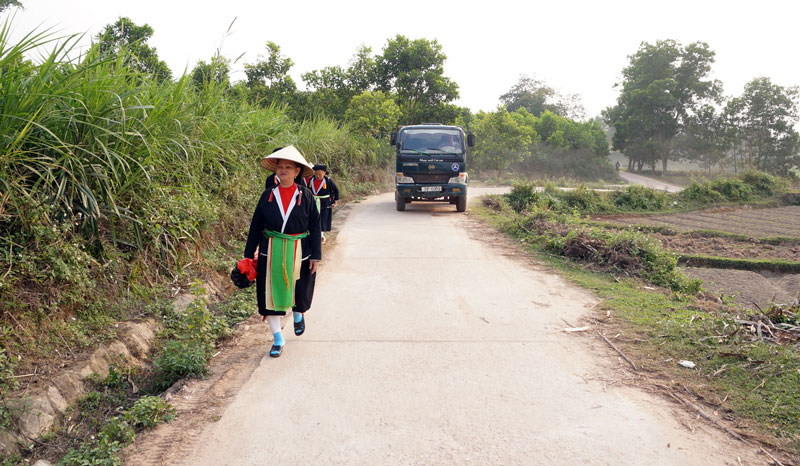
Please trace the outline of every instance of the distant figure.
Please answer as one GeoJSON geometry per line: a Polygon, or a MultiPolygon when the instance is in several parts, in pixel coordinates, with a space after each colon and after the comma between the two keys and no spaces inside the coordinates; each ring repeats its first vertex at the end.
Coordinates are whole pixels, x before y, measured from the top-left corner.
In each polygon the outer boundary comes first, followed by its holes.
{"type": "Polygon", "coordinates": [[[320,211],[320,217],[322,236],[322,241],[325,242],[324,232],[331,231],[332,221],[332,208],[335,207],[339,198],[339,192],[337,187],[333,180],[328,177],[328,167],[324,164],[317,164],[313,166],[314,172],[314,176],[309,179],[308,186],[311,190],[320,211]]]}
{"type": "Polygon", "coordinates": [[[619,161],[616,161],[615,166],[616,171],[619,172],[620,168],[620,166],[621,166],[619,161]]]}

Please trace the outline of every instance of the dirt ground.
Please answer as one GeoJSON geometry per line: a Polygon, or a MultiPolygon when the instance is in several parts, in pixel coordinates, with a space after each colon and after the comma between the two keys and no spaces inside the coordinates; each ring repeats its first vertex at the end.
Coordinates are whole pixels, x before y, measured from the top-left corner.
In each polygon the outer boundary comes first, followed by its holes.
{"type": "Polygon", "coordinates": [[[704,255],[730,258],[753,259],[778,259],[790,261],[800,261],[800,239],[795,243],[768,244],[758,239],[741,240],[722,237],[709,237],[692,234],[667,235],[655,233],[650,236],[661,241],[664,248],[679,253],[704,255]]]}
{"type": "Polygon", "coordinates": [[[639,224],[665,226],[678,231],[714,230],[744,235],[756,238],[781,237],[800,237],[800,206],[788,206],[784,207],[756,209],[752,208],[726,209],[719,211],[710,211],[648,216],[622,216],[608,217],[599,219],[623,225],[639,224]]]}
{"type": "Polygon", "coordinates": [[[726,269],[702,268],[688,267],[683,270],[690,276],[703,280],[704,288],[716,293],[732,297],[738,305],[753,308],[755,303],[764,310],[772,302],[783,304],[791,303],[800,296],[800,275],[771,273],[765,272],[759,273],[750,271],[726,269]]]}

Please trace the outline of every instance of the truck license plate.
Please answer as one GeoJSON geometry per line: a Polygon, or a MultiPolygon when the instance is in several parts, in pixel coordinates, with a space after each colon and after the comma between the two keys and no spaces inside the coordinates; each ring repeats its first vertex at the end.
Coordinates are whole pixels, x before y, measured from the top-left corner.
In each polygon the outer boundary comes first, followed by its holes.
{"type": "Polygon", "coordinates": [[[442,186],[424,186],[420,188],[422,192],[438,192],[442,191],[442,186]]]}

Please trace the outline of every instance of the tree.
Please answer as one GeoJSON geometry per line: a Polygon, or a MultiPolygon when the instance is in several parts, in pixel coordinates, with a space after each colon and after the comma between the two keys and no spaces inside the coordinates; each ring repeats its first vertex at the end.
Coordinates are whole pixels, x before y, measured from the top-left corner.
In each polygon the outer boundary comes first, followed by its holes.
{"type": "Polygon", "coordinates": [[[710,172],[713,166],[721,162],[732,145],[728,137],[725,116],[717,113],[714,107],[709,104],[699,109],[695,114],[688,118],[682,136],[679,140],[678,148],[684,152],[688,158],[700,161],[706,172],[710,172]]]}
{"type": "Polygon", "coordinates": [[[526,108],[528,112],[538,117],[548,110],[556,114],[572,119],[581,119],[585,117],[585,111],[578,95],[574,94],[563,96],[543,81],[527,75],[521,75],[518,82],[506,93],[500,96],[500,100],[506,107],[509,112],[513,112],[520,108],[526,108]]]}
{"type": "Polygon", "coordinates": [[[4,10],[13,6],[19,7],[22,8],[22,3],[18,0],[0,0],[0,12],[4,11],[4,10]]]}
{"type": "Polygon", "coordinates": [[[376,88],[377,70],[376,59],[372,55],[372,48],[362,45],[354,55],[350,62],[346,73],[346,77],[349,87],[357,94],[376,88]]]}
{"type": "Polygon", "coordinates": [[[345,114],[345,118],[352,123],[354,129],[360,133],[374,137],[378,137],[382,134],[386,134],[394,129],[401,115],[401,111],[392,98],[380,91],[366,91],[352,98],[345,114]]]}
{"type": "Polygon", "coordinates": [[[458,86],[454,81],[444,76],[443,64],[447,56],[442,52],[440,44],[435,40],[418,39],[412,41],[400,34],[389,40],[381,55],[376,58],[376,81],[379,89],[386,93],[395,93],[398,98],[398,103],[402,110],[404,123],[411,124],[429,121],[452,122],[458,114],[458,108],[448,103],[458,98],[458,86]]]}
{"type": "Polygon", "coordinates": [[[731,99],[727,104],[725,113],[733,128],[737,145],[742,151],[750,168],[758,168],[769,172],[785,173],[800,162],[798,154],[798,133],[793,127],[798,119],[798,87],[783,87],[772,83],[769,78],[761,77],[748,82],[741,97],[731,99]]]}
{"type": "Polygon", "coordinates": [[[308,102],[308,114],[321,112],[335,118],[340,118],[347,109],[353,97],[367,91],[375,88],[375,61],[371,54],[371,47],[361,46],[350,61],[349,66],[345,69],[339,66],[328,67],[303,74],[302,78],[308,90],[305,96],[308,102]]]}
{"type": "Polygon", "coordinates": [[[306,73],[301,76],[309,91],[306,97],[309,99],[309,107],[315,112],[320,111],[334,118],[341,117],[347,109],[350,99],[357,93],[350,85],[346,71],[337,65],[306,73]]]}
{"type": "Polygon", "coordinates": [[[607,110],[608,123],[615,126],[614,147],[629,156],[633,156],[640,161],[645,158],[650,159],[654,171],[656,161],[661,159],[663,171],[667,171],[667,161],[672,156],[671,141],[684,127],[691,115],[704,104],[719,101],[721,86],[718,81],[706,79],[714,61],[714,54],[704,42],[694,42],[685,47],[673,40],[664,40],[655,44],[643,43],[635,54],[629,57],[630,63],[623,71],[622,89],[615,108],[607,110]]]}
{"type": "Polygon", "coordinates": [[[146,44],[153,34],[153,29],[148,25],[139,26],[126,17],[121,17],[113,24],[107,25],[104,30],[95,37],[101,56],[108,57],[114,57],[125,52],[125,64],[143,73],[154,76],[160,81],[171,79],[172,74],[167,64],[159,59],[156,49],[146,44]]]}
{"type": "Polygon", "coordinates": [[[220,55],[214,55],[208,63],[202,60],[197,63],[191,74],[193,83],[198,87],[206,87],[213,83],[213,84],[221,86],[225,89],[230,88],[230,81],[229,76],[230,68],[229,61],[220,55]]]}
{"type": "Polygon", "coordinates": [[[274,102],[283,103],[288,103],[296,92],[296,85],[288,73],[294,63],[290,58],[282,56],[279,45],[269,40],[266,45],[269,55],[265,58],[259,55],[259,60],[254,64],[245,64],[245,74],[247,78],[247,86],[251,89],[254,100],[269,105],[274,102]]]}
{"type": "Polygon", "coordinates": [[[472,156],[478,167],[498,170],[503,170],[513,163],[521,161],[531,153],[539,137],[534,128],[521,123],[510,114],[502,105],[497,111],[488,114],[482,113],[478,114],[475,126],[475,131],[477,142],[472,156]]]}

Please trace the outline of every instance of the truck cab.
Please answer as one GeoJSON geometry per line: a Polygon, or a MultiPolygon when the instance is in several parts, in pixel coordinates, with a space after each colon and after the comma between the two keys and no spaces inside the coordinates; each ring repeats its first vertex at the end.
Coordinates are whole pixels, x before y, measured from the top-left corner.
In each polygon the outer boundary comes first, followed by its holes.
{"type": "Polygon", "coordinates": [[[474,147],[474,135],[465,133],[461,127],[436,124],[421,124],[402,127],[398,132],[391,134],[391,143],[396,149],[395,197],[397,211],[405,211],[405,205],[414,202],[448,202],[456,205],[457,212],[465,212],[467,203],[467,189],[468,177],[466,165],[466,147],[474,147]]]}

